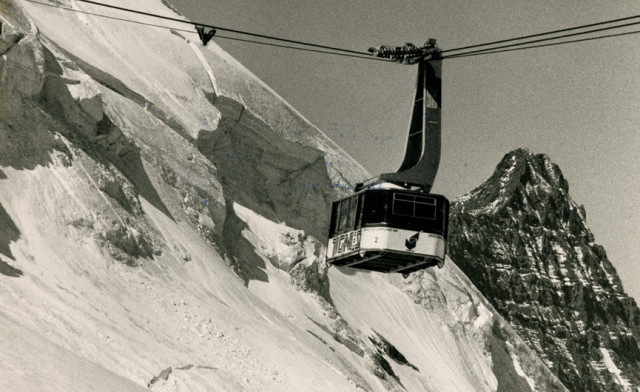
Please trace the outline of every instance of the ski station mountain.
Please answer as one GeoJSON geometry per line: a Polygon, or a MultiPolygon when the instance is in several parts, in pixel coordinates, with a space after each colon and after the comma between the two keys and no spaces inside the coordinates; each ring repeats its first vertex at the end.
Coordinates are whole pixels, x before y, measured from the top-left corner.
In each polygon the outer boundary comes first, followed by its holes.
{"type": "MultiPolygon", "coordinates": [[[[0,10],[0,268],[0,391],[288,391],[567,391],[553,372],[559,368],[532,343],[523,323],[511,326],[449,258],[443,268],[413,273],[408,277],[325,267],[326,238],[330,201],[347,194],[354,183],[369,177],[364,169],[285,101],[211,41],[205,48],[181,25],[168,29],[49,7],[22,0],[3,0],[0,10]]],[[[119,0],[113,4],[174,17],[181,17],[163,2],[119,0]]],[[[614,349],[607,349],[608,359],[597,374],[629,384],[630,376],[606,365],[620,360],[614,349]]],[[[508,189],[501,184],[481,200],[497,208],[508,189]]],[[[86,4],[63,0],[51,4],[87,12],[97,11],[86,4]]],[[[622,327],[609,342],[622,343],[622,327]]],[[[455,235],[473,232],[462,225],[455,235]]],[[[472,196],[457,203],[471,205],[472,196]]],[[[453,256],[462,254],[451,245],[453,256]]]]}

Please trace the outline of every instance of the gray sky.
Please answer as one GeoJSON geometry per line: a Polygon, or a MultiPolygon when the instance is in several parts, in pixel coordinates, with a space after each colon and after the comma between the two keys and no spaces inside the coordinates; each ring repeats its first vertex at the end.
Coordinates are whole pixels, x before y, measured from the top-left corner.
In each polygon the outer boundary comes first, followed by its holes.
{"type": "MultiPolygon", "coordinates": [[[[633,283],[640,277],[640,158],[640,34],[517,52],[448,60],[443,63],[442,161],[433,190],[452,199],[476,187],[489,177],[504,154],[522,146],[536,153],[546,153],[560,167],[570,185],[570,194],[577,203],[586,205],[587,222],[621,276],[626,292],[640,299],[640,284],[633,283]]],[[[406,0],[393,2],[292,0],[251,1],[247,0],[170,0],[182,13],[194,20],[236,29],[363,51],[378,44],[401,45],[408,41],[421,46],[429,37],[436,38],[441,49],[452,48],[640,14],[640,4],[636,1],[605,2],[598,0],[540,1],[432,1],[406,0]]],[[[417,69],[413,67],[288,50],[218,39],[214,40],[281,95],[374,174],[396,170],[402,159],[417,69]]],[[[621,31],[640,30],[640,25],[621,31]]]]}

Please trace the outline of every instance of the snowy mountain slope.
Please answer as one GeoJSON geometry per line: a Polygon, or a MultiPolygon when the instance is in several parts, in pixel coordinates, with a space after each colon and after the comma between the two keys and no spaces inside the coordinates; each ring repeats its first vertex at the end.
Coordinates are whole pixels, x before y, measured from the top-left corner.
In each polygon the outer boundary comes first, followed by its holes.
{"type": "Polygon", "coordinates": [[[569,195],[569,186],[558,167],[547,156],[520,149],[505,155],[491,178],[470,193],[459,198],[452,205],[449,249],[454,260],[487,297],[570,390],[581,391],[632,391],[640,388],[639,348],[640,328],[640,310],[633,299],[625,293],[615,269],[587,226],[585,209],[574,202],[569,195]]]}
{"type": "MultiPolygon", "coordinates": [[[[450,261],[443,269],[414,274],[409,279],[326,268],[324,258],[328,203],[368,174],[316,128],[213,43],[206,48],[190,43],[194,35],[80,14],[15,0],[6,0],[2,9],[0,86],[0,338],[12,349],[1,354],[0,390],[113,390],[139,389],[196,391],[259,390],[396,390],[459,391],[564,390],[564,388],[450,261]]],[[[160,1],[136,2],[118,1],[120,5],[174,16],[160,1]]],[[[85,4],[64,1],[56,4],[89,10],[85,4]]]]}
{"type": "Polygon", "coordinates": [[[16,323],[7,314],[1,314],[0,319],[0,329],[2,333],[3,348],[0,352],[0,361],[3,365],[3,374],[7,375],[24,374],[29,377],[4,377],[0,384],[2,390],[13,391],[47,391],[70,390],[106,390],[128,392],[139,392],[147,390],[135,383],[92,363],[86,359],[57,345],[51,341],[42,337],[39,332],[29,330],[23,325],[16,323]],[[72,369],[76,376],[72,377],[65,373],[59,371],[61,357],[65,359],[65,366],[72,369]],[[32,353],[39,353],[35,357],[32,353]]]}

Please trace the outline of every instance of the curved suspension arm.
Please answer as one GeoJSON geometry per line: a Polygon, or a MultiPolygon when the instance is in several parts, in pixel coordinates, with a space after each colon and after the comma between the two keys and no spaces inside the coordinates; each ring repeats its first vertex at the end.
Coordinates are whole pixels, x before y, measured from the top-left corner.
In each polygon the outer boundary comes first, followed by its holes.
{"type": "Polygon", "coordinates": [[[437,58],[423,59],[419,60],[418,78],[415,97],[404,159],[398,171],[394,173],[385,173],[380,175],[380,179],[406,187],[418,187],[429,193],[432,186],[439,166],[441,149],[441,66],[442,60],[437,58]]]}

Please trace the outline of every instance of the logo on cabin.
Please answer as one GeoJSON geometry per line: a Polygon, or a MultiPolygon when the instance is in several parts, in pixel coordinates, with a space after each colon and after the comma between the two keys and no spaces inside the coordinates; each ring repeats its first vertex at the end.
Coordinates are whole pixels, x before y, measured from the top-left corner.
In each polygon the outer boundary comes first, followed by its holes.
{"type": "Polygon", "coordinates": [[[339,255],[339,254],[351,252],[359,250],[360,246],[361,234],[361,230],[357,230],[347,233],[343,234],[333,239],[333,256],[339,255]]]}
{"type": "Polygon", "coordinates": [[[405,246],[408,248],[406,249],[412,250],[416,247],[419,236],[420,233],[417,233],[406,240],[405,241],[405,246]]]}

